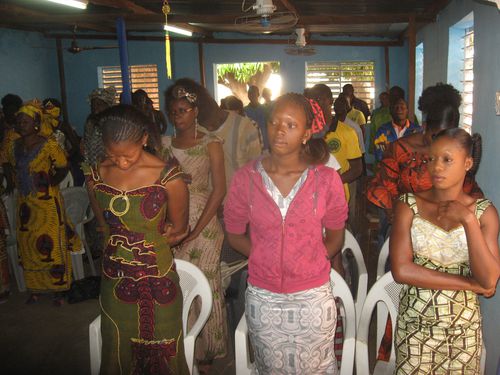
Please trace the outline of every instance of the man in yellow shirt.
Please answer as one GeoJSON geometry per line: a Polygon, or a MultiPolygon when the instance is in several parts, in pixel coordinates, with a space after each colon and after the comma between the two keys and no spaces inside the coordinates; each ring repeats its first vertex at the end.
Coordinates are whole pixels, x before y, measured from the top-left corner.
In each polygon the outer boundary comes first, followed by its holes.
{"type": "MultiPolygon", "coordinates": [[[[309,92],[310,97],[314,99],[319,103],[324,115],[327,126],[329,126],[329,130],[325,136],[325,140],[331,153],[337,160],[341,167],[339,173],[344,186],[345,195],[348,202],[350,197],[349,184],[359,178],[362,172],[362,156],[356,132],[344,122],[347,115],[347,102],[344,96],[340,95],[335,101],[334,105],[335,117],[333,116],[331,111],[333,100],[331,89],[327,86],[323,84],[316,84],[309,92]]],[[[334,269],[344,275],[342,264],[341,257],[337,256],[333,260],[333,265],[334,269]]],[[[350,217],[355,212],[351,210],[351,204],[350,203],[350,217]]],[[[355,203],[355,196],[352,202],[355,203]]]]}
{"type": "Polygon", "coordinates": [[[325,137],[325,139],[332,155],[335,156],[341,167],[340,174],[346,193],[346,199],[349,200],[349,189],[347,185],[351,182],[355,180],[361,175],[362,169],[361,151],[359,147],[358,138],[356,132],[344,122],[347,115],[347,102],[342,95],[335,101],[334,108],[336,116],[334,118],[331,111],[333,100],[331,91],[329,87],[323,84],[317,84],[311,90],[311,94],[318,102],[322,108],[326,123],[329,124],[329,130],[325,137]]]}

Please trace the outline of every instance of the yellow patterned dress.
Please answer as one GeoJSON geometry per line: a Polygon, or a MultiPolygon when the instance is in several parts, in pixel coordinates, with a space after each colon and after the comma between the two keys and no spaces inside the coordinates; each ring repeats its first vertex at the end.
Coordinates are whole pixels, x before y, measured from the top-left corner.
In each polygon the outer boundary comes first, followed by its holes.
{"type": "Polygon", "coordinates": [[[17,243],[27,289],[32,293],[55,292],[69,290],[72,272],[71,252],[80,250],[80,241],[73,228],[66,217],[63,201],[60,194],[59,187],[50,185],[50,176],[55,168],[63,168],[67,166],[67,160],[64,152],[54,139],[47,139],[30,150],[26,151],[20,139],[13,142],[12,147],[8,155],[8,162],[14,167],[16,174],[16,186],[18,190],[17,211],[17,243]]]}
{"type": "MultiPolygon", "coordinates": [[[[427,289],[406,285],[402,290],[395,338],[396,364],[395,375],[440,374],[479,374],[479,365],[481,353],[481,316],[478,296],[471,291],[463,290],[456,291],[427,289]]],[[[464,276],[471,276],[466,235],[463,226],[447,231],[422,218],[419,214],[414,195],[409,192],[400,198],[412,209],[414,216],[411,228],[411,235],[415,263],[424,267],[441,272],[464,276]]],[[[477,199],[475,216],[479,219],[491,202],[486,199],[477,199]]]]}
{"type": "Polygon", "coordinates": [[[96,170],[84,167],[88,186],[93,186],[97,200],[109,228],[103,255],[100,301],[101,308],[102,356],[100,373],[113,375],[118,374],[147,375],[181,375],[189,373],[184,353],[182,325],[182,309],[183,299],[172,253],[167,241],[162,235],[165,223],[167,208],[167,193],[164,187],[167,182],[181,176],[179,166],[170,164],[163,171],[156,183],[128,191],[119,190],[105,183],[96,170]]]}
{"type": "MultiPolygon", "coordinates": [[[[174,257],[191,262],[201,269],[207,278],[213,293],[213,305],[212,312],[197,340],[196,347],[196,359],[200,361],[208,361],[226,356],[227,351],[228,333],[224,294],[221,284],[221,274],[220,261],[222,242],[224,237],[223,230],[218,218],[214,216],[196,239],[181,245],[174,253],[174,257]]],[[[211,181],[210,163],[208,153],[208,144],[212,142],[223,142],[220,138],[213,135],[205,135],[199,144],[187,149],[179,149],[172,146],[170,137],[163,137],[162,141],[164,149],[163,159],[167,160],[172,155],[178,160],[183,171],[189,178],[190,206],[189,222],[191,229],[195,227],[206,205],[212,190],[211,181]]],[[[190,315],[190,321],[195,318],[197,313],[190,315]]],[[[195,310],[201,306],[195,304],[195,310]]]]}

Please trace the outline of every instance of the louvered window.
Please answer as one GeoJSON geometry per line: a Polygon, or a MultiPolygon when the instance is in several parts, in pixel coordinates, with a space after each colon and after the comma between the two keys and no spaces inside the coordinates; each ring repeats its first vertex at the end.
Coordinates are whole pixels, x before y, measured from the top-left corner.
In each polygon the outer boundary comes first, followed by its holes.
{"type": "Polygon", "coordinates": [[[473,110],[473,81],[474,77],[473,73],[474,51],[474,33],[473,28],[467,28],[464,33],[463,42],[464,55],[463,66],[463,84],[462,97],[463,101],[462,105],[461,122],[461,127],[470,132],[471,132],[473,110]]]}
{"type": "MultiPolygon", "coordinates": [[[[155,109],[159,110],[159,98],[158,77],[157,64],[150,64],[148,65],[133,65],[129,67],[129,71],[131,83],[132,92],[138,89],[142,89],[147,92],[148,96],[152,100],[155,109]]],[[[119,99],[119,96],[123,90],[121,76],[121,71],[119,66],[106,66],[98,68],[99,76],[99,87],[105,87],[114,86],[117,91],[117,103],[119,99]]]]}
{"type": "Polygon", "coordinates": [[[331,62],[308,62],[306,65],[306,87],[311,87],[319,83],[325,84],[331,88],[334,99],[342,92],[342,87],[346,84],[351,83],[354,88],[355,96],[365,101],[372,110],[374,106],[375,90],[374,61],[357,61],[331,62]]]}

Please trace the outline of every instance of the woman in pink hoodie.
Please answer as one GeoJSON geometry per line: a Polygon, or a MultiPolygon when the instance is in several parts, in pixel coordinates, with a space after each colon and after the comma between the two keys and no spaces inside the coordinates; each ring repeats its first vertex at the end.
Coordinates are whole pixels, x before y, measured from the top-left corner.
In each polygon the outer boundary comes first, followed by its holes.
{"type": "Polygon", "coordinates": [[[246,294],[246,318],[259,374],[287,374],[291,373],[324,374],[338,374],[334,353],[334,334],[336,322],[336,307],[329,280],[331,258],[340,251],[344,238],[344,227],[347,216],[347,206],[340,177],[336,171],[323,165],[330,154],[320,134],[324,123],[318,104],[298,94],[287,94],[277,99],[267,127],[271,151],[270,155],[251,162],[236,172],[232,181],[224,213],[229,242],[234,249],[249,257],[249,276],[246,294]]]}

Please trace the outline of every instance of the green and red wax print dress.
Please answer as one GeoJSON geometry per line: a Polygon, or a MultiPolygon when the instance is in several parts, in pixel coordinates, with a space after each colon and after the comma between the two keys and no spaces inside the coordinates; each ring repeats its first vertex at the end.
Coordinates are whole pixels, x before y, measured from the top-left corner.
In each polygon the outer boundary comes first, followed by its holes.
{"type": "Polygon", "coordinates": [[[164,187],[168,181],[183,176],[179,167],[170,165],[163,170],[158,181],[154,184],[127,191],[122,191],[104,183],[95,169],[86,169],[87,183],[93,185],[97,201],[103,212],[109,231],[103,252],[102,276],[100,302],[101,310],[102,354],[101,374],[189,374],[184,353],[182,325],[182,308],[183,298],[171,250],[167,241],[162,235],[167,209],[167,193],[164,187]]]}

